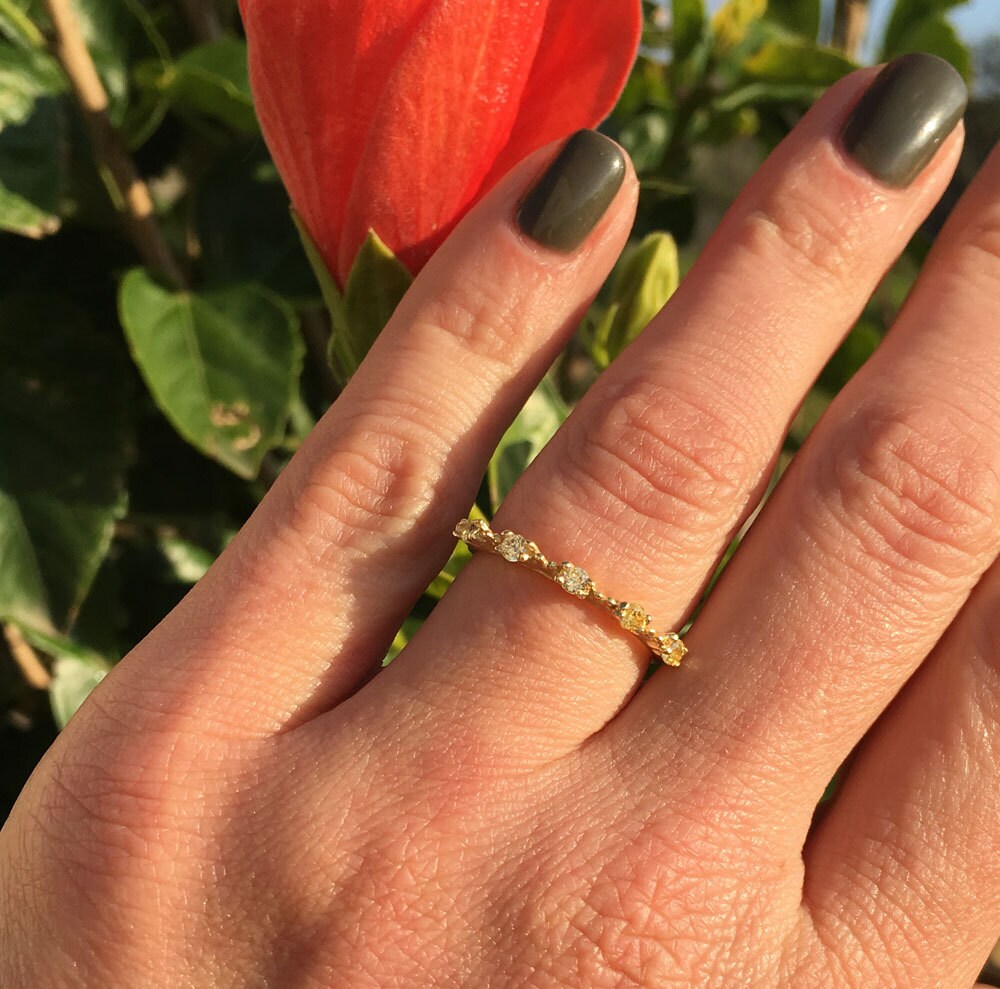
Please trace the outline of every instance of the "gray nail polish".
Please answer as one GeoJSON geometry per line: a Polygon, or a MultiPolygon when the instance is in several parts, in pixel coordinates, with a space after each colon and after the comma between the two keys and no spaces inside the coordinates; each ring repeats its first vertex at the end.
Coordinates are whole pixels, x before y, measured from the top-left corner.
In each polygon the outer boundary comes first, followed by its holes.
{"type": "Polygon", "coordinates": [[[525,233],[544,246],[557,251],[571,253],[583,242],[605,213],[622,185],[626,170],[625,159],[615,143],[592,130],[580,130],[569,138],[555,159],[527,196],[518,214],[518,224],[525,233]]]}
{"type": "Polygon", "coordinates": [[[845,149],[863,168],[886,185],[902,188],[910,184],[930,161],[938,148],[954,128],[964,113],[968,97],[966,86],[958,72],[946,61],[930,54],[914,53],[898,57],[885,66],[862,97],[846,123],[842,138],[845,149]]]}

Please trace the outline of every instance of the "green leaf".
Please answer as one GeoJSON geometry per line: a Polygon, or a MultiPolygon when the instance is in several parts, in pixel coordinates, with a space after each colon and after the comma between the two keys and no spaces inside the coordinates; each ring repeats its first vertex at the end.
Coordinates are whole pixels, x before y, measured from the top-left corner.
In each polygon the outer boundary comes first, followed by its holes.
{"type": "Polygon", "coordinates": [[[720,54],[738,46],[745,38],[752,25],[762,17],[767,7],[767,0],[728,0],[718,9],[712,20],[712,30],[715,37],[716,49],[720,54]]]}
{"type": "Polygon", "coordinates": [[[324,302],[331,316],[336,331],[344,329],[344,305],[340,290],[328,268],[318,248],[298,213],[292,208],[291,215],[307,257],[320,288],[324,302]]]}
{"type": "Polygon", "coordinates": [[[866,316],[860,319],[833,356],[820,376],[819,384],[833,394],[842,389],[872,355],[878,347],[882,338],[882,333],[874,321],[866,316]]]}
{"type": "Polygon", "coordinates": [[[805,107],[812,103],[820,94],[823,88],[813,83],[791,83],[755,81],[736,88],[713,101],[712,108],[717,114],[744,108],[759,108],[769,104],[801,104],[805,107]]]}
{"type": "Polygon", "coordinates": [[[242,39],[228,38],[189,49],[174,64],[148,63],[137,70],[137,81],[145,88],[154,90],[168,100],[175,110],[208,117],[229,126],[242,133],[255,134],[259,128],[254,110],[248,75],[246,42],[242,39]]]}
{"type": "Polygon", "coordinates": [[[335,370],[344,382],[353,375],[384,328],[413,281],[412,275],[373,231],[369,231],[368,235],[357,255],[342,296],[342,306],[339,312],[334,308],[331,312],[334,327],[331,342],[331,359],[335,370]]]}
{"type": "Polygon", "coordinates": [[[569,411],[550,377],[546,376],[530,397],[525,405],[503,437],[489,464],[488,471],[488,483],[493,510],[497,509],[517,480],[566,419],[569,411]]]}
{"type": "Polygon", "coordinates": [[[885,30],[881,61],[908,50],[903,43],[904,37],[917,27],[921,21],[929,18],[934,19],[956,6],[962,5],[968,0],[897,0],[885,30]]]}
{"type": "Polygon", "coordinates": [[[671,0],[672,36],[673,61],[681,61],[689,57],[705,34],[705,13],[703,0],[671,0]]]}
{"type": "Polygon", "coordinates": [[[656,170],[661,164],[668,146],[671,133],[671,123],[665,111],[656,109],[634,115],[624,123],[618,135],[618,139],[628,152],[637,171],[644,175],[656,170]]]}
{"type": "Polygon", "coordinates": [[[0,490],[0,613],[4,618],[40,628],[52,629],[48,597],[30,535],[16,499],[0,490]]]}
{"type": "Polygon", "coordinates": [[[886,59],[913,52],[924,52],[936,55],[951,63],[967,81],[971,77],[972,61],[969,50],[961,41],[952,25],[941,15],[933,15],[913,24],[899,37],[891,51],[884,53],[886,59]]]}
{"type": "Polygon", "coordinates": [[[679,283],[679,263],[676,243],[668,233],[656,232],[648,236],[627,254],[616,267],[608,296],[609,314],[596,327],[594,337],[595,351],[610,363],[638,336],[674,293],[679,283]]]}
{"type": "MultiPolygon", "coordinates": [[[[426,590],[426,595],[434,599],[440,599],[451,585],[472,557],[472,552],[464,542],[459,540],[448,562],[435,579],[426,590]]],[[[468,516],[473,519],[482,519],[488,521],[480,508],[474,504],[468,516]]]]}
{"type": "Polygon", "coordinates": [[[32,19],[28,10],[28,4],[21,0],[0,0],[0,33],[26,47],[41,49],[45,48],[45,38],[43,33],[32,19]]]}
{"type": "Polygon", "coordinates": [[[448,562],[428,588],[425,594],[439,600],[444,594],[470,559],[472,555],[471,551],[464,542],[459,542],[448,562]]]}
{"type": "Polygon", "coordinates": [[[62,130],[62,119],[55,99],[44,99],[36,104],[34,112],[23,124],[0,128],[0,229],[31,238],[38,239],[56,233],[61,227],[60,212],[64,189],[64,160],[62,130]]]}
{"type": "Polygon", "coordinates": [[[97,653],[66,637],[41,634],[26,628],[25,635],[31,645],[52,657],[53,678],[49,688],[49,697],[55,721],[60,729],[64,729],[70,720],[91,693],[109,673],[113,664],[97,653]]]}
{"type": "Polygon", "coordinates": [[[122,281],[119,299],[121,320],[134,357],[155,401],[180,434],[200,451],[247,480],[256,477],[266,453],[281,443],[297,391],[304,355],[296,314],[287,303],[260,286],[249,284],[199,293],[172,291],[158,284],[146,270],[134,269],[122,281]]]}
{"type": "Polygon", "coordinates": [[[174,535],[162,535],[158,540],[159,548],[170,567],[171,576],[179,582],[192,585],[201,580],[215,561],[215,556],[201,546],[174,535]]]}
{"type": "Polygon", "coordinates": [[[768,42],[744,61],[743,69],[746,76],[763,81],[822,87],[828,86],[856,68],[855,64],[840,52],[804,41],[788,40],[768,42]]]}
{"type": "Polygon", "coordinates": [[[63,124],[55,97],[65,91],[65,80],[56,62],[46,52],[0,41],[0,229],[36,239],[55,233],[61,225],[59,214],[63,190],[64,154],[62,136],[63,124]]]}
{"type": "Polygon", "coordinates": [[[99,336],[84,313],[43,294],[18,293],[0,299],[0,516],[0,617],[9,617],[36,628],[65,628],[84,598],[109,547],[115,521],[124,514],[124,478],[130,447],[127,364],[104,336],[99,336]]]}
{"type": "Polygon", "coordinates": [[[821,19],[821,0],[768,0],[767,17],[788,30],[810,40],[815,39],[818,33],[821,19]]]}
{"type": "Polygon", "coordinates": [[[342,384],[346,382],[360,363],[353,348],[351,332],[347,319],[344,299],[319,249],[299,215],[293,208],[291,214],[299,235],[308,260],[321,290],[322,296],[330,316],[332,329],[328,353],[329,364],[342,384]]]}
{"type": "Polygon", "coordinates": [[[416,616],[410,616],[405,621],[402,627],[397,634],[393,643],[383,661],[383,667],[390,665],[418,631],[425,620],[416,616]]]}
{"type": "Polygon", "coordinates": [[[64,78],[56,62],[45,52],[27,48],[0,40],[0,130],[5,126],[23,124],[30,117],[38,100],[47,96],[58,95],[65,90],[64,78]]]}

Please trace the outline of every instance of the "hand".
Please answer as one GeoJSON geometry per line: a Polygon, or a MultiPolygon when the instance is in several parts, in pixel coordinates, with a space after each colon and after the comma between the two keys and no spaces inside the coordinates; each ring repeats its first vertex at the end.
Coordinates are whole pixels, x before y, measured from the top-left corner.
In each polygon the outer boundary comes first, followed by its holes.
{"type": "MultiPolygon", "coordinates": [[[[395,664],[374,676],[397,627],[453,548],[452,526],[470,507],[490,450],[566,340],[627,239],[638,189],[632,168],[611,145],[585,135],[540,218],[538,193],[516,227],[517,208],[558,149],[546,148],[520,165],[471,213],[423,272],[366,362],[248,525],[198,587],[98,688],[36,772],[0,838],[0,983],[5,987],[324,987],[541,989],[599,987],[877,987],[969,989],[996,935],[1000,906],[1000,374],[1000,157],[995,153],[948,222],[889,338],[830,408],[771,498],[690,631],[686,665],[645,678],[649,650],[595,607],[492,555],[478,554],[395,664]],[[829,780],[865,735],[835,803],[811,829],[812,812],[829,780]]],[[[751,181],[669,306],[596,384],[508,498],[493,526],[527,534],[551,557],[581,564],[605,592],[644,603],[662,628],[681,627],[733,536],[761,498],[795,409],[886,270],[942,193],[960,153],[962,87],[942,64],[920,56],[897,64],[858,105],[875,70],[850,75],[816,106],[751,181]]]]}

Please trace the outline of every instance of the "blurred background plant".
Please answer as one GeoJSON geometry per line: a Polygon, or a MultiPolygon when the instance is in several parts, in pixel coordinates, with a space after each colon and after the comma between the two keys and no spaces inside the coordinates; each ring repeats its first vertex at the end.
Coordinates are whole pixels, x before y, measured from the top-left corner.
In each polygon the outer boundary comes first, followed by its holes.
{"type": "MultiPolygon", "coordinates": [[[[335,395],[410,277],[383,246],[369,245],[368,269],[346,317],[341,290],[317,278],[289,213],[287,197],[261,137],[248,82],[245,44],[233,0],[0,0],[0,626],[0,822],[56,732],[106,672],[165,615],[226,545],[335,395]],[[68,10],[80,34],[62,30],[68,10]]],[[[992,0],[972,4],[962,39],[949,17],[957,0],[730,0],[705,6],[702,0],[644,1],[643,45],[621,100],[602,128],[629,149],[641,178],[640,208],[632,242],[576,336],[527,405],[494,455],[476,504],[487,518],[599,372],[636,336],[670,295],[746,178],[825,88],[855,66],[917,49],[950,60],[973,84],[966,151],[951,190],[885,280],[808,398],[791,430],[779,470],[784,468],[830,400],[877,346],[904,298],[936,229],[1000,134],[1000,13],[992,0]]],[[[468,558],[460,548],[405,622],[387,661],[405,644],[468,558]]]]}

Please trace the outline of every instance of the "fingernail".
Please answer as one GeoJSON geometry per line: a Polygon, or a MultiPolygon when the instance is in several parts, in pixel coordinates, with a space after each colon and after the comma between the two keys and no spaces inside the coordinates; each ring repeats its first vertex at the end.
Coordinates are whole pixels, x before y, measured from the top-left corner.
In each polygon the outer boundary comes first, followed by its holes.
{"type": "Polygon", "coordinates": [[[946,61],[930,54],[914,53],[898,57],[885,66],[862,97],[846,123],[843,134],[843,143],[846,150],[866,171],[887,185],[900,188],[909,185],[930,161],[941,144],[952,131],[964,113],[968,98],[966,86],[960,74],[946,61]]]}
{"type": "Polygon", "coordinates": [[[523,232],[545,247],[570,254],[583,242],[605,213],[621,187],[625,177],[626,165],[624,157],[616,144],[593,130],[580,130],[569,138],[555,159],[527,196],[518,214],[518,223],[523,232]]]}

